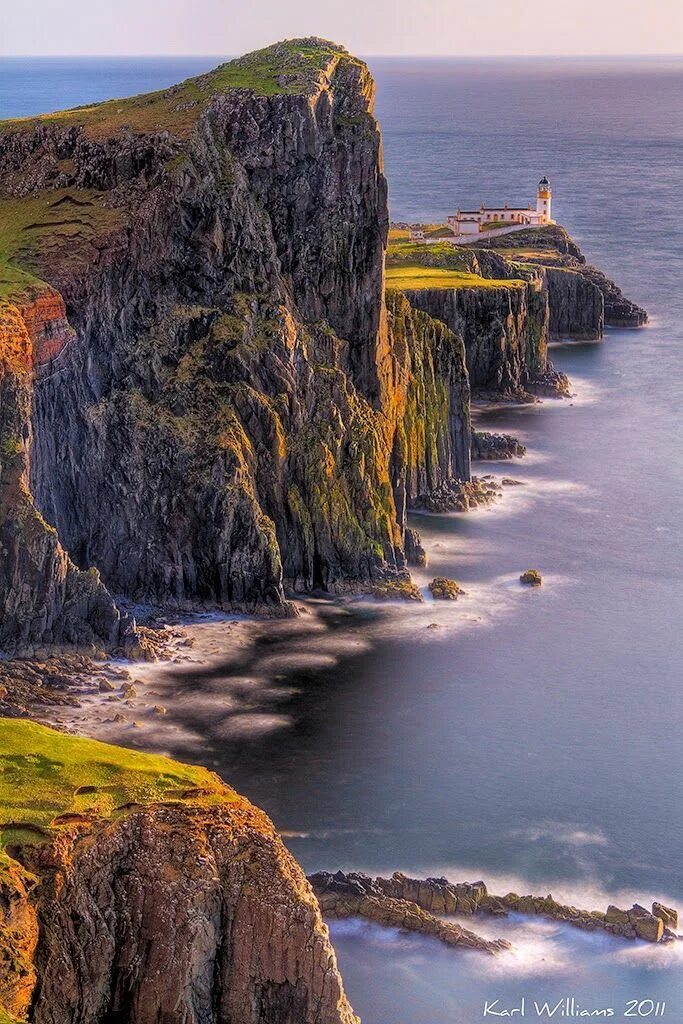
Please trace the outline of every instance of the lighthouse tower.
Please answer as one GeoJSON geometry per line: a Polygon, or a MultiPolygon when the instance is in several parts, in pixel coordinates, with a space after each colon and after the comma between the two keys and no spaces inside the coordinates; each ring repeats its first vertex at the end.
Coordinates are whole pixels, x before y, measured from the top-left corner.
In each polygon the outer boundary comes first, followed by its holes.
{"type": "Polygon", "coordinates": [[[540,223],[551,223],[551,198],[552,194],[549,179],[544,175],[538,184],[536,209],[538,214],[540,214],[540,223]]]}

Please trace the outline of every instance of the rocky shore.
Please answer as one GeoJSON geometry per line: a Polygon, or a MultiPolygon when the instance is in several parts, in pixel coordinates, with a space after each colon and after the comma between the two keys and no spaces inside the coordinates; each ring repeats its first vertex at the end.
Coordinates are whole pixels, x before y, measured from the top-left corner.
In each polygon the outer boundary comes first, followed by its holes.
{"type": "Polygon", "coordinates": [[[602,930],[618,937],[643,940],[654,943],[675,941],[677,937],[678,912],[656,901],[650,911],[637,904],[625,911],[610,904],[605,911],[587,910],[557,903],[552,896],[520,896],[514,893],[498,896],[490,894],[484,881],[453,883],[444,877],[415,879],[396,871],[390,878],[371,877],[361,872],[319,872],[308,877],[324,914],[331,917],[361,916],[383,925],[401,927],[434,935],[452,945],[460,944],[490,952],[510,948],[508,943],[490,948],[470,932],[465,940],[444,938],[440,932],[440,916],[485,914],[495,916],[507,916],[510,912],[546,918],[589,931],[602,930]]]}
{"type": "MultiPolygon", "coordinates": [[[[497,283],[437,294],[384,288],[388,214],[380,134],[373,112],[374,84],[365,64],[331,42],[312,38],[276,44],[165,91],[0,125],[0,221],[4,229],[0,281],[0,649],[0,785],[7,787],[0,822],[0,1012],[37,1024],[228,1020],[233,1024],[355,1024],[321,915],[357,915],[491,955],[507,951],[509,942],[487,939],[441,915],[519,911],[655,942],[673,939],[677,915],[662,905],[594,913],[556,904],[551,897],[491,897],[482,883],[452,885],[444,879],[370,879],[357,873],[313,876],[317,898],[265,815],[205,770],[44,729],[25,716],[53,717],[61,728],[109,729],[133,747],[172,716],[151,688],[141,696],[132,660],[164,657],[169,636],[140,625],[130,608],[149,603],[172,616],[201,610],[267,615],[287,627],[299,594],[423,601],[408,567],[426,567],[427,553],[406,513],[463,511],[498,500],[502,489],[490,476],[472,477],[470,459],[519,458],[525,447],[510,436],[471,432],[471,394],[509,402],[569,394],[569,382],[549,363],[547,347],[554,330],[602,330],[600,315],[639,319],[597,271],[541,263],[526,269],[496,253],[473,253],[478,277],[497,283]]],[[[455,600],[463,592],[453,578],[435,576],[430,587],[437,600],[455,600]]]]}
{"type": "Polygon", "coordinates": [[[485,506],[500,498],[501,490],[491,477],[479,478],[474,477],[469,481],[447,479],[427,493],[417,494],[411,503],[411,508],[418,510],[424,510],[437,513],[456,512],[464,512],[476,507],[485,506]]]}

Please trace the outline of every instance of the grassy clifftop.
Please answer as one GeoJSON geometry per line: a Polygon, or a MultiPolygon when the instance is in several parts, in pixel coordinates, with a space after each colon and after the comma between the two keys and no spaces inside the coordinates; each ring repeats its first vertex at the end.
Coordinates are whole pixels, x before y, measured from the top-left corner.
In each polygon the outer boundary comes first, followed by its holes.
{"type": "Polygon", "coordinates": [[[519,287],[523,282],[517,279],[486,277],[481,274],[475,256],[470,249],[455,246],[448,242],[436,242],[428,244],[393,238],[389,243],[386,261],[386,279],[388,287],[408,291],[431,289],[519,287]]]}
{"type": "MultiPolygon", "coordinates": [[[[40,129],[76,129],[79,140],[107,140],[132,133],[136,136],[167,133],[167,150],[177,156],[167,161],[166,170],[173,170],[173,159],[182,160],[182,142],[214,99],[222,93],[241,90],[257,96],[314,95],[329,81],[340,62],[367,75],[365,64],[334,43],[316,37],[283,41],[234,59],[209,72],[163,90],[31,117],[0,121],[0,137],[10,154],[21,146],[26,146],[25,165],[17,172],[10,158],[0,174],[0,300],[24,301],[45,288],[43,278],[77,277],[100,252],[107,250],[112,233],[125,221],[123,205],[95,188],[84,187],[82,177],[75,186],[73,155],[57,161],[43,181],[27,190],[25,181],[32,178],[26,167],[39,161],[44,146],[25,137],[40,129]]],[[[158,170],[164,166],[161,156],[158,170]]]]}
{"type": "Polygon", "coordinates": [[[161,801],[201,798],[206,803],[240,799],[207,769],[182,764],[161,756],[140,753],[100,742],[60,733],[29,721],[4,718],[0,720],[0,843],[2,849],[17,843],[38,842],[49,837],[54,826],[74,815],[108,818],[119,808],[132,804],[150,804],[161,801]]]}
{"type": "Polygon", "coordinates": [[[331,74],[338,62],[343,60],[364,68],[361,61],[353,57],[343,48],[327,40],[312,37],[283,41],[234,59],[209,72],[163,90],[42,115],[0,122],[0,133],[27,127],[32,129],[39,125],[83,126],[90,137],[102,137],[124,128],[143,133],[167,130],[180,137],[193,126],[199,116],[217,94],[234,89],[248,90],[258,95],[308,95],[316,90],[324,76],[331,74]]]}

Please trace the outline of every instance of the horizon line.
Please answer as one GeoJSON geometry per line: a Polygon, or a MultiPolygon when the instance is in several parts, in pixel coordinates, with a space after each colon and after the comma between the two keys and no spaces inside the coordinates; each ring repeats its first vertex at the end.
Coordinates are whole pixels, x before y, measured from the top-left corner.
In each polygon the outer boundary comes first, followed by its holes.
{"type": "MultiPolygon", "coordinates": [[[[560,58],[583,59],[627,59],[631,58],[650,59],[662,59],[683,58],[683,51],[666,53],[642,52],[612,53],[599,52],[591,53],[481,53],[477,54],[467,53],[359,53],[365,59],[383,58],[398,59],[460,59],[470,61],[485,59],[556,59],[560,58]]],[[[103,58],[163,58],[188,59],[202,58],[213,59],[231,59],[244,53],[232,55],[224,53],[199,52],[187,53],[162,52],[128,53],[94,53],[24,53],[0,54],[0,59],[42,59],[65,58],[69,59],[84,58],[94,59],[103,58]]]]}

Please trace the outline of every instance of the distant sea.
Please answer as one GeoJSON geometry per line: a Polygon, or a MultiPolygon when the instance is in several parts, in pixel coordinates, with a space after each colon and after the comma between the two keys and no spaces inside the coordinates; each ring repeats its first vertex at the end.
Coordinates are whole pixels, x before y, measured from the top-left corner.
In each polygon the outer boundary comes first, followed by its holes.
{"type": "MultiPolygon", "coordinates": [[[[461,205],[530,201],[542,173],[552,181],[554,212],[590,258],[651,313],[651,326],[641,331],[610,330],[602,344],[558,344],[551,357],[575,381],[576,400],[486,413],[482,425],[519,435],[529,448],[528,459],[503,470],[524,481],[496,511],[418,521],[432,551],[431,570],[458,578],[469,593],[453,610],[454,622],[471,626],[418,634],[402,630],[307,670],[282,667],[283,695],[271,707],[293,726],[270,734],[227,740],[215,721],[202,722],[194,757],[216,768],[273,816],[306,869],[357,868],[490,879],[498,889],[559,895],[591,906],[655,896],[683,907],[683,807],[679,747],[683,714],[681,665],[683,466],[680,424],[683,382],[683,59],[372,59],[393,218],[434,222],[461,205]],[[522,593],[515,578],[532,565],[547,579],[540,593],[522,593]]],[[[664,1024],[683,1021],[680,948],[663,950],[527,920],[509,925],[518,953],[493,962],[359,923],[338,923],[332,931],[351,1000],[367,1024],[481,1024],[484,998],[512,1007],[520,1000],[576,998],[582,1008],[613,1007],[615,1021],[624,1021],[625,1000],[667,1000],[664,1024]]],[[[166,86],[217,64],[216,58],[91,60],[0,60],[0,117],[18,116],[166,86]]]]}

